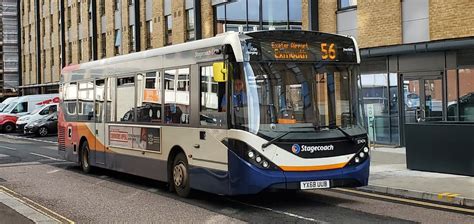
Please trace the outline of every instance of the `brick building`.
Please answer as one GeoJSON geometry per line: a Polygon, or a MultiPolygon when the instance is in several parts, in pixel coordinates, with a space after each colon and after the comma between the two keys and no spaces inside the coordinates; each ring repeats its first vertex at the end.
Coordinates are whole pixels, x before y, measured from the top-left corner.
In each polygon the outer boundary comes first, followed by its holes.
{"type": "Polygon", "coordinates": [[[360,84],[361,108],[372,111],[373,117],[363,117],[372,138],[378,143],[398,145],[404,145],[404,124],[418,120],[435,121],[474,121],[474,111],[467,102],[474,102],[474,47],[474,16],[469,9],[474,9],[474,1],[468,0],[276,0],[83,0],[26,0],[21,2],[19,13],[21,17],[21,88],[24,94],[57,92],[60,70],[64,66],[204,38],[229,30],[294,29],[307,29],[355,36],[360,46],[362,59],[360,84]],[[416,114],[422,110],[422,115],[416,114]]]}
{"type": "Polygon", "coordinates": [[[17,1],[13,0],[0,0],[0,99],[11,96],[17,95],[19,82],[18,61],[18,29],[17,6],[17,1]]]}

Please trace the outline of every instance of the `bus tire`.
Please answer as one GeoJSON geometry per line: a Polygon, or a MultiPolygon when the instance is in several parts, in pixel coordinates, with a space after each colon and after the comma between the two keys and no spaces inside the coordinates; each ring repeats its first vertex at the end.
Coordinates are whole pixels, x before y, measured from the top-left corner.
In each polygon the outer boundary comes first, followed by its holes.
{"type": "Polygon", "coordinates": [[[177,194],[182,197],[189,197],[190,195],[191,190],[190,186],[189,175],[188,163],[186,157],[183,153],[178,153],[174,159],[174,160],[172,168],[172,183],[177,194]]]}
{"type": "Polygon", "coordinates": [[[90,173],[91,171],[91,167],[89,157],[89,152],[90,152],[87,140],[86,140],[81,144],[80,157],[80,164],[83,172],[86,173],[90,173]]]}

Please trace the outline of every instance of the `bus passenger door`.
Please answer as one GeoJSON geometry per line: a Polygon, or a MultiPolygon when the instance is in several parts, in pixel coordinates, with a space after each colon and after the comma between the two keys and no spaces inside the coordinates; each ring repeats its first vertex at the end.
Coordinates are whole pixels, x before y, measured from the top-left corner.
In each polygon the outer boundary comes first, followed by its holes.
{"type": "Polygon", "coordinates": [[[105,99],[105,89],[106,87],[104,78],[96,80],[95,91],[95,111],[94,109],[95,116],[95,145],[96,149],[95,153],[96,163],[101,165],[105,165],[105,133],[106,135],[105,128],[105,113],[106,113],[104,101],[105,99]]]}

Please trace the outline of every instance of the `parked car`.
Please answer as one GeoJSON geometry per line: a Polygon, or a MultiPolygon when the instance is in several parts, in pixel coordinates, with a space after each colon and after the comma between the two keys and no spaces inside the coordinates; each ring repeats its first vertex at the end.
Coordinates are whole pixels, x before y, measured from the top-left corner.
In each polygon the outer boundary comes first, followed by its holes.
{"type": "Polygon", "coordinates": [[[10,102],[8,106],[0,113],[0,130],[7,132],[11,132],[15,130],[16,126],[16,122],[19,117],[26,115],[30,113],[34,110],[43,105],[47,103],[54,102],[59,102],[58,94],[44,94],[40,95],[34,95],[22,96],[17,98],[10,102]]]}
{"type": "Polygon", "coordinates": [[[24,127],[24,133],[27,134],[34,134],[38,136],[46,136],[50,134],[57,133],[57,112],[54,112],[54,113],[47,116],[36,121],[32,122],[28,124],[24,127]]]}
{"type": "Polygon", "coordinates": [[[21,117],[17,119],[16,124],[16,128],[17,132],[22,133],[24,133],[24,127],[29,123],[31,123],[41,119],[57,111],[58,104],[54,103],[52,104],[46,104],[40,107],[35,110],[30,114],[21,117]]]}

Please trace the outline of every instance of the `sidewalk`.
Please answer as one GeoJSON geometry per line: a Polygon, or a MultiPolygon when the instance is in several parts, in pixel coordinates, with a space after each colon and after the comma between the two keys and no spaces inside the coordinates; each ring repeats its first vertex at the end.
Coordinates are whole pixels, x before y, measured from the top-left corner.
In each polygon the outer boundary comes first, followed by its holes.
{"type": "Polygon", "coordinates": [[[474,207],[474,177],[437,173],[409,170],[406,167],[406,161],[405,148],[386,148],[378,147],[371,151],[371,166],[370,171],[369,186],[361,188],[362,190],[393,195],[410,198],[420,199],[425,200],[469,207],[474,207]]]}
{"type": "Polygon", "coordinates": [[[35,223],[54,224],[59,222],[51,218],[40,212],[36,209],[34,209],[26,204],[21,200],[5,192],[0,188],[0,224],[7,223],[17,223],[21,224],[25,223],[26,224],[35,223]]]}

